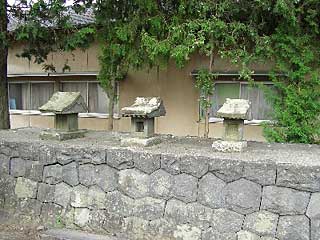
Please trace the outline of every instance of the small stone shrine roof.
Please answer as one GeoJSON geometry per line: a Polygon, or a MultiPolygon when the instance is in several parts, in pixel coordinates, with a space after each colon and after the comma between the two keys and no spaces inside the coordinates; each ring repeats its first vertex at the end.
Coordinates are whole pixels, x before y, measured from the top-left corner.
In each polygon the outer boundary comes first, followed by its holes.
{"type": "Polygon", "coordinates": [[[121,109],[122,116],[127,117],[133,117],[150,118],[162,116],[164,116],[166,113],[163,103],[162,99],[159,97],[137,97],[135,100],[134,104],[128,107],[125,107],[121,109]]]}
{"type": "Polygon", "coordinates": [[[220,117],[228,119],[240,119],[244,120],[248,118],[249,108],[250,110],[250,104],[249,100],[241,99],[231,99],[227,98],[225,103],[223,105],[218,111],[217,113],[218,117],[220,117]]]}
{"type": "Polygon", "coordinates": [[[56,92],[52,96],[47,103],[40,107],[39,110],[42,112],[52,112],[58,114],[70,114],[74,113],[87,112],[87,107],[82,96],[81,96],[80,92],[56,92]]]}

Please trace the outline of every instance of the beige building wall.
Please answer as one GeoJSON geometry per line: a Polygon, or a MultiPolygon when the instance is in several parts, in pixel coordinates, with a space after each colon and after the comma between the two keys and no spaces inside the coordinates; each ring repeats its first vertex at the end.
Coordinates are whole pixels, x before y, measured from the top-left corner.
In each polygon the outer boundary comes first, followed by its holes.
{"type": "MultiPolygon", "coordinates": [[[[195,80],[190,73],[195,69],[208,66],[208,58],[197,56],[193,56],[183,69],[179,69],[171,61],[166,69],[154,69],[142,71],[130,71],[127,78],[120,83],[120,95],[119,104],[120,108],[131,104],[137,96],[159,96],[163,99],[167,113],[165,117],[161,117],[156,120],[156,132],[163,134],[171,134],[179,136],[203,136],[203,123],[199,123],[199,105],[198,103],[199,93],[194,84],[195,80]]],[[[49,55],[48,63],[53,63],[56,67],[57,73],[61,72],[65,63],[71,66],[71,71],[75,73],[99,72],[98,56],[99,48],[97,44],[95,44],[86,51],[78,50],[72,53],[54,53],[49,55]]],[[[25,59],[17,58],[15,55],[21,52],[23,45],[18,44],[9,50],[8,65],[8,75],[29,74],[45,74],[41,66],[33,63],[25,59]]],[[[28,116],[12,115],[12,128],[29,126],[34,127],[48,128],[53,127],[53,118],[49,116],[28,116]]],[[[107,126],[107,119],[101,118],[86,117],[79,120],[80,128],[99,130],[105,130],[107,126]]],[[[245,138],[250,140],[263,141],[261,126],[251,126],[247,125],[245,129],[245,138]]],[[[238,67],[230,64],[227,60],[217,58],[215,61],[214,70],[219,71],[236,71],[238,67]]],[[[130,127],[130,119],[122,118],[119,120],[115,120],[115,131],[129,131],[130,127]]],[[[221,123],[210,123],[210,137],[222,137],[223,127],[221,123]]],[[[268,68],[262,64],[253,66],[255,70],[265,70],[268,68]]],[[[61,76],[57,78],[50,77],[51,80],[56,79],[60,81],[70,79],[70,77],[61,76]]],[[[83,76],[78,79],[87,79],[83,76]]],[[[28,76],[22,79],[28,80],[28,76]]]]}

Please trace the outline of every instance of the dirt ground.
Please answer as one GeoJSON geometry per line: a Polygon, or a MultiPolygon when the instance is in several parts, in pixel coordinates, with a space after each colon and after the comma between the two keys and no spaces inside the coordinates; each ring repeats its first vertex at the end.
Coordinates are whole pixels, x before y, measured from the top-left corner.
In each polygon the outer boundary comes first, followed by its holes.
{"type": "Polygon", "coordinates": [[[8,225],[4,224],[0,224],[0,240],[38,240],[40,239],[38,230],[36,228],[25,226],[8,225]]]}

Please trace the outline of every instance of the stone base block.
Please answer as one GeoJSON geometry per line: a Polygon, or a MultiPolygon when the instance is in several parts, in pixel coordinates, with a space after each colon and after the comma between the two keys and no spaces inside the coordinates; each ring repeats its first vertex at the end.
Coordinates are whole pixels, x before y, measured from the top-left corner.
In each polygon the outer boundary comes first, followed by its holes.
{"type": "Polygon", "coordinates": [[[40,138],[43,140],[55,140],[62,141],[71,139],[80,138],[84,137],[87,130],[68,131],[62,131],[51,129],[49,130],[45,130],[40,133],[40,138]]]}
{"type": "Polygon", "coordinates": [[[122,138],[121,141],[121,145],[124,146],[130,146],[134,145],[139,146],[150,146],[155,145],[161,143],[161,138],[159,137],[141,138],[134,137],[130,138],[122,138]]]}
{"type": "Polygon", "coordinates": [[[247,142],[245,141],[229,141],[219,140],[214,142],[213,141],[212,147],[215,151],[224,152],[240,152],[244,150],[247,146],[247,142]]]}

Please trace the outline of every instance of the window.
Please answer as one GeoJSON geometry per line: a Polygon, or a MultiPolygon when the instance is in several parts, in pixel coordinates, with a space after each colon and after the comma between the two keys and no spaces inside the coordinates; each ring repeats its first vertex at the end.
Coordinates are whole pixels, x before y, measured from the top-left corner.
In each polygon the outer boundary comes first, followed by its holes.
{"type": "MultiPolygon", "coordinates": [[[[216,117],[217,112],[221,107],[226,100],[226,98],[237,98],[248,99],[251,103],[251,114],[250,118],[256,120],[267,120],[271,119],[272,108],[268,102],[267,102],[265,94],[263,89],[257,86],[252,87],[246,82],[234,82],[230,83],[218,82],[215,85],[214,93],[211,97],[212,105],[210,113],[210,117],[216,117]]],[[[269,83],[264,83],[264,87],[273,88],[273,84],[269,83]]]]}
{"type": "Polygon", "coordinates": [[[9,83],[9,106],[11,110],[37,110],[41,106],[47,102],[52,95],[54,91],[54,83],[42,82],[37,83],[29,82],[24,83],[9,83]]]}
{"type": "MultiPolygon", "coordinates": [[[[69,81],[67,82],[63,82],[61,83],[61,87],[62,91],[80,92],[82,96],[87,104],[89,112],[90,113],[100,113],[105,114],[108,112],[108,108],[109,100],[107,95],[103,89],[101,87],[98,82],[90,81],[73,82],[69,81]]],[[[116,105],[113,112],[117,113],[118,111],[118,107],[116,102],[116,105]]]]}

